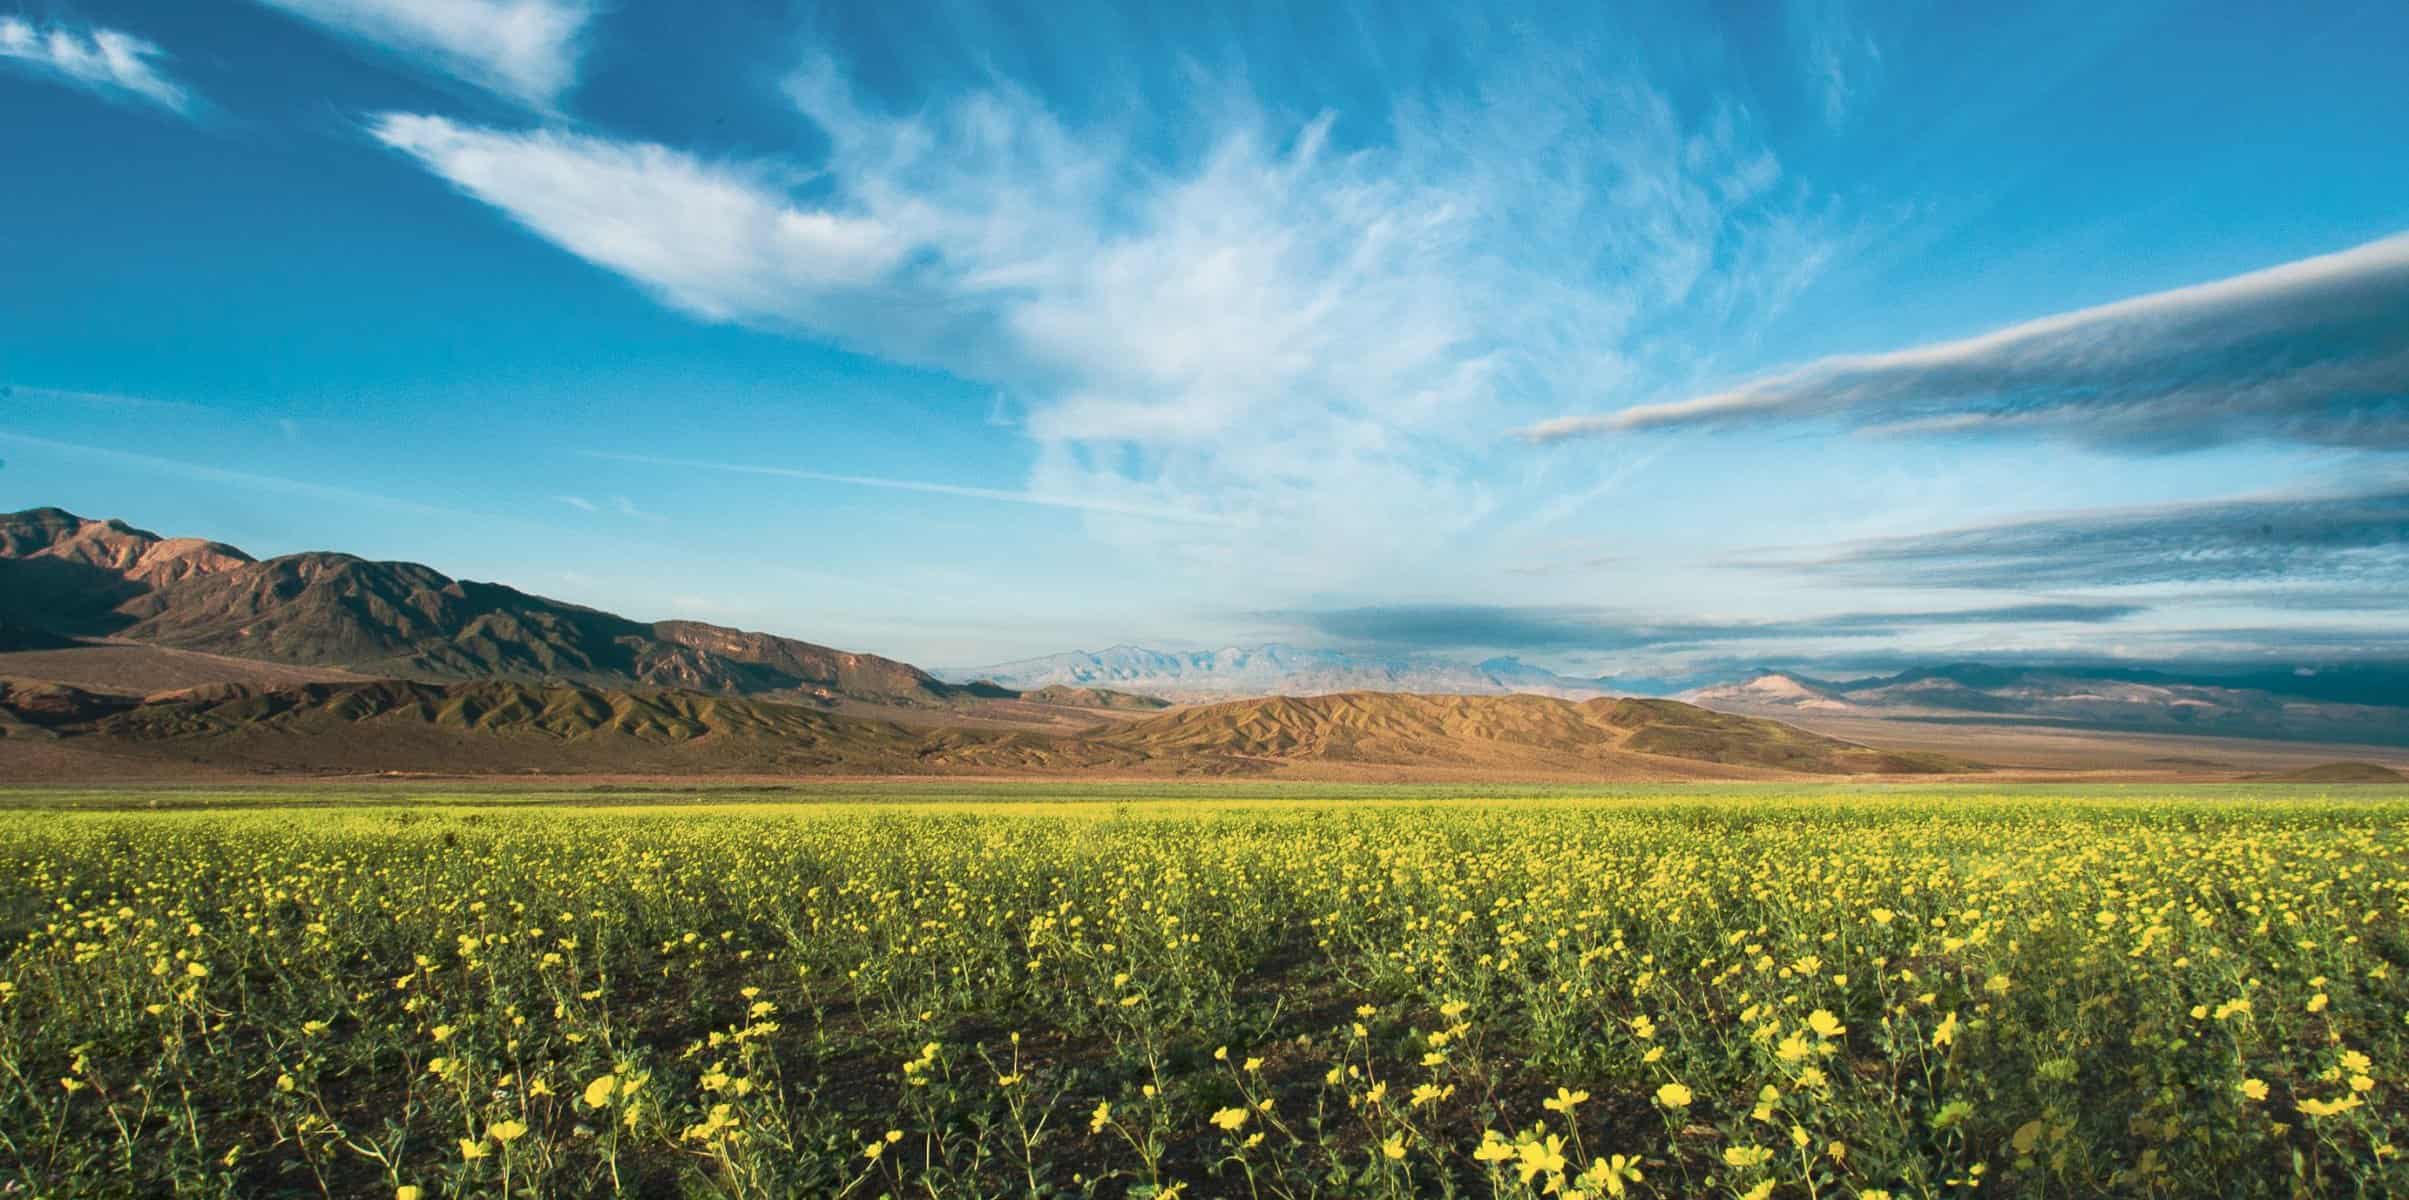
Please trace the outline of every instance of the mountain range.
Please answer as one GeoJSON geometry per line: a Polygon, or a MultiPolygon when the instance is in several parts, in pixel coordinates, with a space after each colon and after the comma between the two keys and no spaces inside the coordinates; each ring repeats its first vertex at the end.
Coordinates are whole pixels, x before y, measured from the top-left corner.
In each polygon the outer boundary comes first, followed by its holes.
{"type": "Polygon", "coordinates": [[[1469,663],[1428,656],[1373,656],[1276,644],[1178,652],[1122,644],[1099,651],[1075,651],[979,667],[936,669],[936,677],[959,684],[986,683],[1013,690],[1052,686],[1102,687],[1188,701],[1271,695],[1304,696],[1354,691],[1389,691],[1475,695],[1536,694],[1578,699],[1629,693],[1610,679],[1564,676],[1507,656],[1469,663]]]}
{"type": "Polygon", "coordinates": [[[786,638],[689,621],[643,622],[493,584],[459,580],[417,563],[374,561],[336,552],[306,552],[259,560],[231,546],[188,538],[168,538],[113,520],[90,520],[53,507],[0,515],[0,626],[21,639],[103,638],[168,649],[381,676],[431,680],[504,679],[606,686],[668,688],[824,703],[845,700],[909,707],[942,707],[984,693],[943,683],[910,664],[786,638]]]}
{"type": "MultiPolygon", "coordinates": [[[[931,673],[904,662],[775,635],[683,620],[643,621],[417,565],[322,551],[259,559],[235,547],[42,508],[0,516],[0,732],[72,757],[89,749],[312,769],[453,757],[461,769],[645,769],[927,771],[1090,769],[1201,772],[1354,764],[1564,776],[1594,770],[1661,778],[1673,762],[1814,773],[1962,769],[1998,731],[2073,730],[2409,746],[2409,689],[2382,668],[2195,679],[2145,670],[1948,666],[1842,681],[1774,670],[1691,690],[1677,701],[1619,698],[1651,681],[1564,675],[1508,657],[1471,662],[1270,645],[1175,653],[1128,646],[931,673]]],[[[2195,759],[2159,748],[2141,767],[2195,759]]]]}

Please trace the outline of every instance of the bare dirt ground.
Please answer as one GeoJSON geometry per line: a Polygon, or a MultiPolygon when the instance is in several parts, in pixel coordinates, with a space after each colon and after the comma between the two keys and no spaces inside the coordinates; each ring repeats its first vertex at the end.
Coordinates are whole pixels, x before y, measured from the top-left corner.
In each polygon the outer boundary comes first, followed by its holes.
{"type": "Polygon", "coordinates": [[[2409,748],[2069,729],[2009,721],[1966,723],[1799,713],[1783,715],[1782,720],[1812,732],[1887,749],[1939,752],[1976,760],[2008,772],[2056,777],[2069,773],[2210,779],[2292,770],[2340,760],[2371,762],[2409,772],[2409,748]]]}

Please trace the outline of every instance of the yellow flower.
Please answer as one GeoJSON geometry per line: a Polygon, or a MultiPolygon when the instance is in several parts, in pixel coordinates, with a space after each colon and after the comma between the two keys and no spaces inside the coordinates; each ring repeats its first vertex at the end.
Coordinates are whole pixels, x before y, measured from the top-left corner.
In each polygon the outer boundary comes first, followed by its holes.
{"type": "Polygon", "coordinates": [[[1236,1132],[1245,1125],[1249,1117],[1249,1110],[1241,1107],[1227,1107],[1216,1111],[1211,1118],[1211,1123],[1228,1132],[1236,1132]]]}
{"type": "Polygon", "coordinates": [[[414,1185],[403,1185],[396,1188],[394,1200],[421,1200],[421,1189],[414,1185]]]}
{"type": "Polygon", "coordinates": [[[523,1122],[512,1119],[497,1122],[489,1126],[487,1132],[496,1142],[506,1144],[517,1139],[525,1133],[527,1128],[523,1122]]]}
{"type": "Polygon", "coordinates": [[[1762,1165],[1773,1157],[1773,1151],[1766,1147],[1750,1145],[1727,1147],[1722,1153],[1723,1162],[1732,1167],[1745,1169],[1762,1165]]]}
{"type": "Polygon", "coordinates": [[[2252,1101],[2262,1101],[2266,1099],[2269,1093],[2269,1087],[2264,1081],[2257,1078],[2246,1078],[2239,1083],[2239,1089],[2246,1098],[2252,1101]]]}
{"type": "Polygon", "coordinates": [[[1819,1038],[1835,1038],[1845,1032],[1845,1027],[1830,1011],[1820,1008],[1813,1011],[1808,1018],[1808,1025],[1819,1038]]]}
{"type": "Polygon", "coordinates": [[[598,1108],[606,1107],[611,1101],[617,1082],[616,1076],[604,1075],[591,1080],[583,1092],[582,1098],[587,1107],[598,1108]]]}
{"type": "Polygon", "coordinates": [[[1945,1015],[1941,1023],[1934,1031],[1931,1041],[1932,1046],[1936,1049],[1954,1044],[1959,1027],[1958,1015],[1953,1011],[1945,1015]]]}
{"type": "Polygon", "coordinates": [[[1111,1107],[1108,1100],[1100,1100],[1091,1115],[1090,1127],[1092,1133],[1099,1133],[1111,1122],[1111,1107]]]}
{"type": "Polygon", "coordinates": [[[1407,1155],[1402,1135],[1393,1135],[1382,1143],[1383,1156],[1390,1160],[1401,1160],[1407,1155]]]}
{"type": "Polygon", "coordinates": [[[480,1139],[460,1138],[459,1143],[462,1158],[466,1161],[474,1161],[486,1157],[489,1153],[480,1139]]]}
{"type": "Polygon", "coordinates": [[[1586,1090],[1574,1091],[1559,1087],[1554,1098],[1543,1101],[1543,1108],[1570,1116],[1579,1105],[1590,1099],[1590,1094],[1586,1090]]]}
{"type": "Polygon", "coordinates": [[[2301,1111],[2311,1116],[2320,1117],[2330,1116],[2360,1107],[2363,1103],[2357,1095],[2347,1095],[2339,1099],[2331,1101],[2312,1099],[2302,1099],[2297,1103],[2301,1111]]]}
{"type": "Polygon", "coordinates": [[[1527,1184],[1542,1173],[1553,1175],[1560,1174],[1567,1164],[1563,1153],[1564,1141],[1559,1135],[1549,1134],[1545,1138],[1525,1142],[1516,1147],[1517,1167],[1522,1182],[1527,1184]]]}
{"type": "Polygon", "coordinates": [[[1642,1181],[1638,1157],[1616,1154],[1595,1159],[1576,1181],[1576,1185],[1586,1193],[1602,1193],[1608,1197],[1620,1197],[1627,1194],[1627,1183],[1642,1181]]]}
{"type": "Polygon", "coordinates": [[[1685,1108],[1691,1104],[1694,1098],[1693,1093],[1685,1085],[1676,1082],[1663,1085],[1656,1091],[1655,1098],[1659,1104],[1669,1108],[1685,1108]]]}

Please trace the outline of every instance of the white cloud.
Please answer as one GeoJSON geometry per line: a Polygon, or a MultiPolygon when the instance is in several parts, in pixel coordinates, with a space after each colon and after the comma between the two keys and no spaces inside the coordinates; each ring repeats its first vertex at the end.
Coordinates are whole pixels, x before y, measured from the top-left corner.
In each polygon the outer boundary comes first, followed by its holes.
{"type": "Polygon", "coordinates": [[[127,95],[188,116],[194,103],[187,89],[158,71],[154,61],[165,56],[155,43],[115,29],[95,28],[79,32],[62,25],[40,27],[18,17],[0,17],[0,60],[11,60],[106,95],[127,95]]]}
{"type": "Polygon", "coordinates": [[[1538,422],[1520,433],[1535,443],[1675,426],[1727,427],[1831,417],[1883,432],[2019,432],[2061,436],[2113,447],[2164,449],[2263,439],[2399,450],[2409,446],[2409,350],[2401,340],[2402,321],[2409,312],[2409,233],[2243,275],[2034,320],[1970,338],[1883,353],[1826,358],[1737,388],[1677,402],[1538,422]]]}
{"type": "Polygon", "coordinates": [[[583,512],[594,513],[599,511],[598,506],[588,499],[575,495],[563,494],[556,497],[559,501],[583,512]]]}
{"type": "Polygon", "coordinates": [[[445,73],[539,108],[549,108],[574,81],[580,34],[596,8],[592,0],[258,0],[344,34],[424,62],[445,73]]]}
{"type": "Polygon", "coordinates": [[[762,171],[705,162],[657,145],[621,143],[559,132],[501,133],[458,125],[442,117],[387,114],[372,127],[377,139],[412,156],[463,191],[499,208],[548,241],[654,289],[666,302],[703,317],[721,320],[783,314],[808,321],[822,314],[799,308],[812,298],[877,281],[905,249],[897,235],[875,222],[800,210],[783,202],[762,171]]]}
{"type": "Polygon", "coordinates": [[[1550,397],[1616,380],[1662,357],[1688,363],[1692,344],[1654,341],[1669,312],[1699,313],[1711,328],[1743,324],[1785,304],[1827,259],[1826,234],[1736,109],[1684,117],[1663,95],[1629,78],[1602,79],[1571,55],[1518,65],[1492,87],[1383,114],[1281,117],[1228,90],[1197,103],[1199,150],[1161,160],[1119,129],[1074,125],[1012,88],[972,92],[904,116],[866,110],[832,68],[805,71],[789,89],[830,147],[810,172],[704,159],[668,147],[547,131],[494,130],[401,113],[380,118],[374,135],[539,235],[701,317],[783,329],[998,386],[1037,451],[1027,491],[992,497],[1037,503],[1075,497],[1098,536],[1174,556],[1207,577],[1318,587],[1433,558],[1431,548],[1518,504],[1487,461],[1499,425],[1547,411],[1550,397]],[[1153,517],[1205,517],[1172,539],[1153,517]]]}

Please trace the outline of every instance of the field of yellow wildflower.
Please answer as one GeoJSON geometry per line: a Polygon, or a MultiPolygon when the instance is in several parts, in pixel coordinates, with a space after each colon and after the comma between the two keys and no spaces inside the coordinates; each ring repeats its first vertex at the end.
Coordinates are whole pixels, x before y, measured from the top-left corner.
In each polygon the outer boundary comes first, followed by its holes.
{"type": "Polygon", "coordinates": [[[0,823],[0,1195],[683,1196],[1803,1197],[2408,1195],[2409,800],[2217,794],[1752,793],[1295,803],[1176,799],[1132,804],[335,805],[102,813],[20,803],[0,823]]]}

